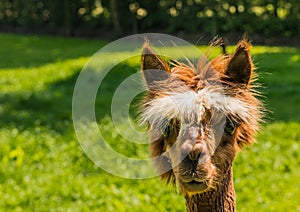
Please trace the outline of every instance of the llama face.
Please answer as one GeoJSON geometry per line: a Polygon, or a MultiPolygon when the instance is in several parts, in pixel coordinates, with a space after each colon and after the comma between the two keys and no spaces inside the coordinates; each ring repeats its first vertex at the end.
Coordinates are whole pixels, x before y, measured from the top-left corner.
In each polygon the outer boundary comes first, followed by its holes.
{"type": "Polygon", "coordinates": [[[196,69],[177,62],[172,69],[160,58],[156,54],[148,44],[144,47],[142,59],[144,78],[149,89],[148,94],[143,101],[142,122],[148,124],[150,137],[150,152],[158,171],[167,182],[173,181],[177,183],[183,193],[190,195],[204,192],[215,187],[222,181],[222,177],[229,170],[239,147],[253,142],[253,135],[257,129],[258,121],[260,117],[258,100],[254,97],[250,83],[252,76],[253,65],[249,53],[249,44],[245,41],[241,41],[233,55],[219,57],[206,64],[199,61],[200,66],[196,69]]]}

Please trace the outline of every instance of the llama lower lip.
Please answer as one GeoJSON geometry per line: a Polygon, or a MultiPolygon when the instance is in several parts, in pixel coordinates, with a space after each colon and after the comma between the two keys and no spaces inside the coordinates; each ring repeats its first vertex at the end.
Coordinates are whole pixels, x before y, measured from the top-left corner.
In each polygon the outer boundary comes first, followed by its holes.
{"type": "Polygon", "coordinates": [[[200,193],[202,192],[208,188],[207,184],[202,181],[192,180],[193,181],[185,182],[181,181],[181,184],[186,191],[196,193],[200,193]]]}

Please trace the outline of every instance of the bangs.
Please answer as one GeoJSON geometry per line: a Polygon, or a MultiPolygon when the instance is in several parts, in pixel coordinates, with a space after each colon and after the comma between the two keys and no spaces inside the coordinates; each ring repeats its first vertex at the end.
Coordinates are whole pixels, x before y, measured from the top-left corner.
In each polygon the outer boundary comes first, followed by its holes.
{"type": "Polygon", "coordinates": [[[231,116],[244,122],[248,122],[251,117],[250,112],[254,108],[249,104],[236,97],[229,96],[224,94],[222,86],[208,86],[198,91],[186,90],[179,92],[169,92],[163,93],[162,97],[155,98],[149,101],[144,104],[144,110],[141,119],[142,123],[147,123],[152,126],[158,123],[162,123],[165,119],[170,120],[175,118],[182,121],[184,120],[190,122],[190,123],[195,122],[195,123],[200,122],[203,118],[205,111],[208,110],[220,112],[227,116],[231,116]]]}

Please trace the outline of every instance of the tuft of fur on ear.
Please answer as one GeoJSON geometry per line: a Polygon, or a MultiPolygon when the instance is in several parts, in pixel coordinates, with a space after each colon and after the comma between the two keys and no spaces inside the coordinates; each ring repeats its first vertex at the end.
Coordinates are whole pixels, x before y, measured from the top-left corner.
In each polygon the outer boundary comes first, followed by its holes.
{"type": "Polygon", "coordinates": [[[226,44],[223,38],[224,37],[222,37],[218,35],[214,37],[212,41],[211,41],[209,45],[215,47],[213,46],[218,46],[222,48],[222,53],[223,55],[227,55],[226,46],[226,44]]]}
{"type": "Polygon", "coordinates": [[[149,43],[145,43],[142,53],[142,69],[145,82],[147,86],[151,89],[155,84],[155,83],[166,79],[169,77],[170,69],[170,68],[167,63],[160,58],[151,47],[149,43]]]}
{"type": "Polygon", "coordinates": [[[250,55],[250,50],[251,46],[249,42],[245,39],[244,39],[239,42],[235,51],[233,55],[230,59],[227,68],[225,72],[225,77],[224,81],[226,81],[232,83],[239,84],[244,86],[248,86],[250,83],[252,78],[254,66],[250,55]]]}

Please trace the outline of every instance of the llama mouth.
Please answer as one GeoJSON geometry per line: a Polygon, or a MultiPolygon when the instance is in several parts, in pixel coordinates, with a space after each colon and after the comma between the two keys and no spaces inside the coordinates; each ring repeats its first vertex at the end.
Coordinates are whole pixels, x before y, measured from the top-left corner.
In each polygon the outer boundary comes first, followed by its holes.
{"type": "Polygon", "coordinates": [[[189,182],[186,183],[190,185],[195,185],[204,184],[204,182],[193,180],[189,182]]]}

